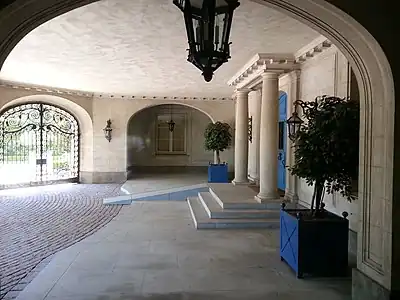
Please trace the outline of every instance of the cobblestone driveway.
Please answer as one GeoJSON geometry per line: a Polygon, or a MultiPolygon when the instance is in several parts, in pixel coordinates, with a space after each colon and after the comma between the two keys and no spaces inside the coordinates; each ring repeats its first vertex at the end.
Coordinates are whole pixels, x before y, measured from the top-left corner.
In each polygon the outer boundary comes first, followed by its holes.
{"type": "Polygon", "coordinates": [[[74,185],[57,185],[42,187],[27,188],[0,191],[0,291],[0,299],[12,299],[31,281],[38,271],[38,266],[45,264],[49,259],[51,255],[83,239],[113,219],[122,207],[115,205],[105,207],[102,203],[103,198],[120,194],[120,185],[115,184],[97,185],[76,184],[74,185]]]}

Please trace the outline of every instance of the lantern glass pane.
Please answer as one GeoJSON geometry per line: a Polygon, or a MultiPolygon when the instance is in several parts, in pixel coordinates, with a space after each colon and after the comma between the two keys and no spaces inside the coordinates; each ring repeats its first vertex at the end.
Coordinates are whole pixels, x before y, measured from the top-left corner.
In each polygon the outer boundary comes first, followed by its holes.
{"type": "Polygon", "coordinates": [[[191,6],[198,9],[201,9],[203,5],[203,0],[190,0],[191,6]]]}
{"type": "Polygon", "coordinates": [[[289,134],[289,136],[293,137],[295,132],[295,125],[293,123],[289,123],[291,124],[288,124],[289,134]]]}
{"type": "Polygon", "coordinates": [[[195,40],[196,46],[197,44],[197,49],[200,50],[201,38],[201,22],[199,20],[195,19],[193,19],[193,25],[195,40]]]}
{"type": "Polygon", "coordinates": [[[222,7],[227,6],[227,4],[226,0],[216,0],[216,8],[218,8],[222,7]]]}
{"type": "Polygon", "coordinates": [[[181,9],[183,11],[185,4],[186,0],[173,0],[173,3],[179,7],[179,9],[181,9]]]}
{"type": "Polygon", "coordinates": [[[221,15],[216,15],[215,20],[215,30],[214,37],[215,51],[222,51],[223,45],[223,36],[224,24],[225,14],[221,15]]]}

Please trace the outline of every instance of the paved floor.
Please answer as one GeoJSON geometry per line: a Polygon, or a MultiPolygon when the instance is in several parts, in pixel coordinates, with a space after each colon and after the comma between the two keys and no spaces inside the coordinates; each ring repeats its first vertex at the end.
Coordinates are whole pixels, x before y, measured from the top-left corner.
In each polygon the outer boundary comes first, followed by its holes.
{"type": "Polygon", "coordinates": [[[207,183],[208,177],[204,172],[195,173],[187,172],[178,172],[174,173],[173,172],[169,173],[157,173],[145,174],[145,173],[138,175],[134,178],[126,181],[122,187],[122,191],[127,194],[139,194],[145,192],[150,192],[193,185],[204,183],[207,183]]]}
{"type": "Polygon", "coordinates": [[[106,206],[102,205],[103,198],[109,196],[115,196],[119,194],[121,185],[75,185],[68,184],[43,187],[27,188],[0,191],[0,299],[12,299],[31,281],[40,269],[47,264],[52,255],[65,248],[90,235],[115,217],[120,210],[122,206],[106,206]]]}
{"type": "Polygon", "coordinates": [[[135,203],[130,206],[124,206],[118,215],[104,227],[86,239],[56,254],[52,260],[20,294],[16,300],[120,300],[127,299],[153,300],[184,299],[189,300],[204,299],[289,300],[287,299],[328,300],[350,299],[351,287],[351,279],[341,279],[297,280],[290,269],[278,257],[278,230],[225,230],[195,231],[186,202],[161,201],[135,203]]]}

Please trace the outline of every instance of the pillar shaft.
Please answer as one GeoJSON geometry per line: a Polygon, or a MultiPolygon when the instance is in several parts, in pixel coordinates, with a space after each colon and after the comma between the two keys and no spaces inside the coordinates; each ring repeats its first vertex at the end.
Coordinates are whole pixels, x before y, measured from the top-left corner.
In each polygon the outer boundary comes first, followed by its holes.
{"type": "Polygon", "coordinates": [[[259,183],[260,148],[260,127],[261,105],[261,90],[256,91],[252,92],[252,96],[250,101],[250,105],[252,114],[252,140],[250,145],[249,143],[249,174],[250,180],[259,183]]]}
{"type": "Polygon", "coordinates": [[[262,75],[263,79],[262,86],[261,116],[260,127],[260,192],[256,197],[258,201],[262,202],[267,200],[278,199],[277,187],[278,155],[278,132],[279,110],[279,100],[278,102],[279,92],[278,75],[275,73],[269,73],[267,72],[262,75]]]}
{"type": "Polygon", "coordinates": [[[240,90],[236,92],[236,106],[235,129],[235,154],[234,152],[235,160],[235,177],[233,181],[234,184],[244,184],[248,182],[247,178],[248,160],[248,95],[249,91],[244,91],[240,90]]]}

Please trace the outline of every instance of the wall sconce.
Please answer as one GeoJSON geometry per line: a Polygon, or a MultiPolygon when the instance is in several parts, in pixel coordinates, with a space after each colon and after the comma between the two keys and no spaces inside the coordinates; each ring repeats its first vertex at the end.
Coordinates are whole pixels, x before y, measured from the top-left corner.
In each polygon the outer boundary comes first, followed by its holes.
{"type": "Polygon", "coordinates": [[[251,144],[252,142],[252,115],[249,119],[248,117],[248,139],[250,142],[251,144]]]}
{"type": "Polygon", "coordinates": [[[107,123],[106,127],[103,130],[104,134],[106,139],[110,142],[112,138],[111,132],[112,132],[111,124],[111,120],[109,119],[108,118],[107,123]]]}
{"type": "Polygon", "coordinates": [[[176,124],[172,119],[171,117],[171,120],[168,122],[167,123],[169,127],[169,131],[172,132],[174,131],[175,124],[176,124]]]}

